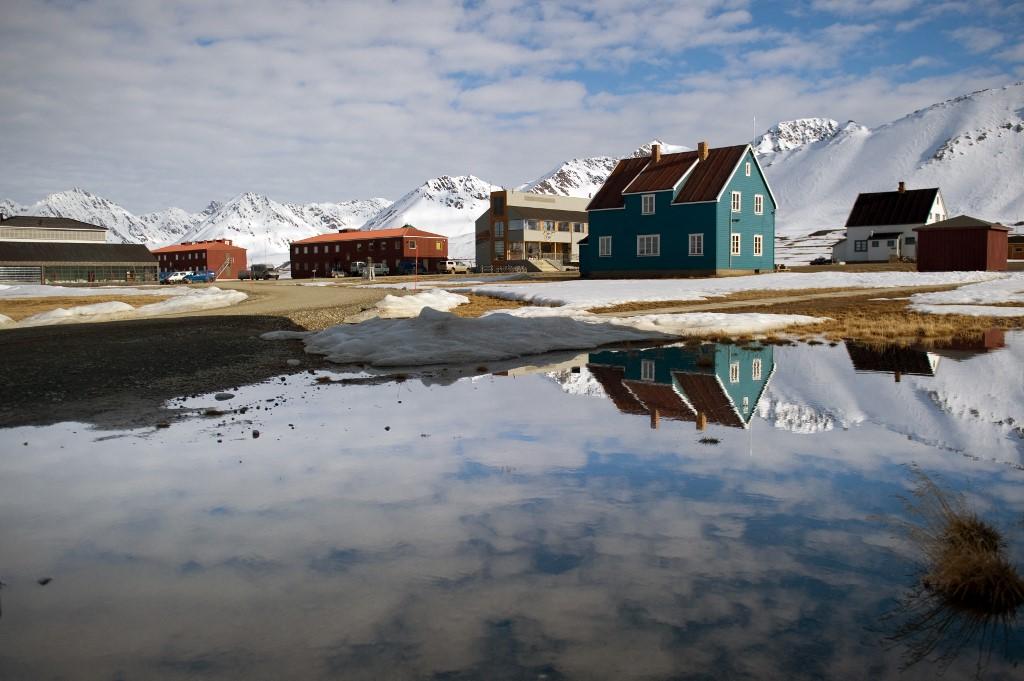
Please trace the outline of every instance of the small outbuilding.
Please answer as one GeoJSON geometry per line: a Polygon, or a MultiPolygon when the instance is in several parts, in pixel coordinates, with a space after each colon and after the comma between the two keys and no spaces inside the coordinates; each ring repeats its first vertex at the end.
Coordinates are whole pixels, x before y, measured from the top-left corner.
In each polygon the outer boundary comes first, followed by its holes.
{"type": "Polygon", "coordinates": [[[1024,260],[1024,234],[1010,234],[1008,237],[1008,260],[1024,260]]]}
{"type": "Polygon", "coordinates": [[[1003,271],[1007,270],[1008,238],[1009,228],[998,223],[992,223],[965,215],[961,215],[913,229],[918,234],[917,257],[917,271],[1003,271]]]}

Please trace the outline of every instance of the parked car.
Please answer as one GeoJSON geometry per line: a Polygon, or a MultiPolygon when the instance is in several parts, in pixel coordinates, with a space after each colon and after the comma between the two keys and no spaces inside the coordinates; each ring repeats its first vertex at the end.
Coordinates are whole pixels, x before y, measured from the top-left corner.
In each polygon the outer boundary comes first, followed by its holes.
{"type": "Polygon", "coordinates": [[[213,283],[216,279],[216,273],[208,270],[206,271],[190,273],[185,278],[188,283],[213,283]]]}
{"type": "Polygon", "coordinates": [[[832,258],[822,256],[814,259],[810,263],[810,265],[828,265],[833,263],[832,258]]]}
{"type": "Polygon", "coordinates": [[[280,278],[280,274],[277,270],[266,264],[254,264],[248,269],[239,271],[238,276],[239,280],[268,280],[272,279],[277,280],[280,278]]]}
{"type": "Polygon", "coordinates": [[[468,266],[464,263],[452,260],[448,260],[444,261],[440,261],[437,266],[437,271],[441,273],[456,274],[454,273],[466,274],[469,270],[468,266]]]}
{"type": "MultiPolygon", "coordinates": [[[[366,262],[362,261],[353,261],[350,266],[350,273],[355,276],[363,276],[368,266],[366,262]]],[[[390,268],[384,263],[376,262],[372,264],[374,275],[377,276],[386,275],[390,273],[390,268]]]]}
{"type": "MultiPolygon", "coordinates": [[[[412,275],[416,273],[416,263],[413,261],[400,261],[398,268],[398,274],[405,275],[412,275]]],[[[419,269],[418,274],[428,274],[429,271],[424,261],[420,261],[418,264],[419,269]]]]}
{"type": "Polygon", "coordinates": [[[185,271],[176,271],[166,275],[164,279],[160,282],[166,284],[187,283],[188,281],[188,276],[192,273],[185,271]]]}

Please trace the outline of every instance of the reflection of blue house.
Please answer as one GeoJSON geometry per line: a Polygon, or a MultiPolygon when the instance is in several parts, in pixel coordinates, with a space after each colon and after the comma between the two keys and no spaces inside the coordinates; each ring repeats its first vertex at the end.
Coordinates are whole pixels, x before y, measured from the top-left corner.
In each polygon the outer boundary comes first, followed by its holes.
{"type": "Polygon", "coordinates": [[[652,427],[657,427],[660,418],[693,422],[702,430],[708,421],[729,427],[746,428],[775,368],[772,347],[746,348],[729,344],[704,344],[697,347],[660,347],[641,350],[612,350],[590,353],[587,367],[621,412],[650,415],[652,427]]]}

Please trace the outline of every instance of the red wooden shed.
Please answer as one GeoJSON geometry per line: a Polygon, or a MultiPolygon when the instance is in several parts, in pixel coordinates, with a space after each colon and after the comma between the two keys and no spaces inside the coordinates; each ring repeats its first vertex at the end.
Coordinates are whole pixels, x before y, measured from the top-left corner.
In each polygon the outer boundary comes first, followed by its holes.
{"type": "Polygon", "coordinates": [[[992,223],[963,215],[915,228],[918,235],[917,252],[917,271],[1005,271],[1007,267],[1008,237],[1009,228],[998,223],[992,223]]]}

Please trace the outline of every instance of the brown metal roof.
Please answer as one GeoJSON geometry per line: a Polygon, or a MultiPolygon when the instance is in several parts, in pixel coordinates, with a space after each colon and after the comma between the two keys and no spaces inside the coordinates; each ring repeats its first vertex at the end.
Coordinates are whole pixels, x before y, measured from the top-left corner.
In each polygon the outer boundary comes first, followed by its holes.
{"type": "Polygon", "coordinates": [[[949,229],[960,230],[977,230],[975,229],[987,230],[991,229],[1010,232],[1010,228],[998,223],[989,222],[968,216],[963,215],[958,216],[919,227],[914,228],[914,231],[949,230],[949,229]]]}
{"type": "Polygon", "coordinates": [[[589,364],[586,367],[602,386],[605,392],[620,411],[624,413],[640,415],[647,413],[646,409],[622,383],[624,376],[624,368],[589,364]]]}
{"type": "Polygon", "coordinates": [[[692,151],[663,155],[658,163],[651,163],[626,187],[623,193],[627,194],[671,190],[697,161],[697,151],[692,151]]]}
{"type": "Polygon", "coordinates": [[[72,243],[56,242],[14,242],[0,241],[0,263],[18,262],[23,263],[115,263],[157,265],[157,260],[143,244],[72,243]]]}
{"type": "Polygon", "coordinates": [[[152,249],[152,253],[166,253],[185,252],[208,251],[246,251],[247,249],[233,244],[230,240],[216,239],[212,240],[197,241],[171,245],[156,249],[152,249]]]}
{"type": "Polygon", "coordinates": [[[925,376],[934,376],[934,370],[926,352],[922,350],[898,346],[871,347],[867,345],[847,342],[845,345],[855,370],[860,371],[888,373],[894,373],[898,371],[904,374],[909,374],[925,376]]]}
{"type": "Polygon", "coordinates": [[[746,425],[738,414],[734,404],[715,374],[673,372],[673,376],[697,412],[705,414],[709,422],[720,424],[724,426],[742,428],[746,425]]]}
{"type": "Polygon", "coordinates": [[[68,218],[60,217],[26,216],[13,216],[0,222],[4,226],[29,227],[59,229],[80,229],[99,230],[106,231],[105,227],[68,218]]]}
{"type": "Polygon", "coordinates": [[[635,380],[624,380],[623,383],[638,400],[643,403],[649,413],[656,410],[660,416],[669,419],[683,421],[695,421],[696,413],[689,407],[671,385],[635,380]]]}
{"type": "Polygon", "coordinates": [[[357,241],[400,237],[405,238],[412,236],[434,238],[445,240],[448,237],[411,227],[396,228],[375,230],[352,230],[334,233],[329,233],[290,242],[294,244],[306,244],[330,242],[357,241]]]}
{"type": "Polygon", "coordinates": [[[728,181],[747,148],[747,144],[734,146],[709,149],[708,159],[700,162],[687,179],[673,203],[678,204],[697,202],[715,201],[728,181]]]}
{"type": "Polygon", "coordinates": [[[612,208],[620,208],[624,206],[624,200],[622,193],[625,189],[637,176],[650,161],[650,156],[645,157],[621,159],[588,205],[587,210],[596,210],[612,208]]]}
{"type": "Polygon", "coordinates": [[[927,188],[915,190],[863,193],[859,194],[846,223],[846,227],[922,224],[927,220],[939,188],[927,188]]]}

